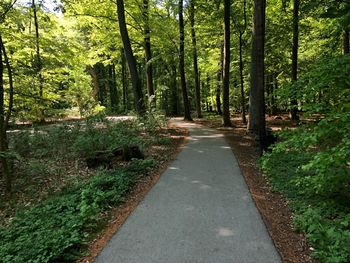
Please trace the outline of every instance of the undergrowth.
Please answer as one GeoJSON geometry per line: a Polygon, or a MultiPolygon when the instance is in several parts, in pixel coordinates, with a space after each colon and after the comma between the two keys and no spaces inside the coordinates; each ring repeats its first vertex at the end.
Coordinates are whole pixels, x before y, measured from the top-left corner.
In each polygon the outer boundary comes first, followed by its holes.
{"type": "Polygon", "coordinates": [[[144,151],[149,145],[169,144],[168,140],[162,136],[161,131],[165,121],[157,117],[116,122],[108,121],[102,116],[96,116],[85,121],[46,126],[39,126],[32,129],[12,132],[10,136],[10,150],[14,160],[15,177],[13,181],[13,193],[11,197],[5,197],[0,186],[0,262],[8,263],[47,262],[71,262],[82,256],[88,243],[101,226],[106,211],[122,202],[126,194],[139,177],[148,175],[150,170],[155,167],[157,161],[151,157],[141,160],[134,159],[130,163],[115,167],[111,170],[88,169],[84,160],[96,151],[110,150],[122,146],[135,145],[144,151]]]}
{"type": "Polygon", "coordinates": [[[269,154],[265,154],[261,161],[261,167],[274,189],[282,193],[287,199],[294,214],[294,224],[297,229],[304,232],[313,250],[313,256],[323,263],[345,263],[350,262],[350,172],[349,164],[350,156],[350,113],[345,113],[328,115],[314,124],[291,131],[286,131],[281,134],[282,140],[269,154]]]}

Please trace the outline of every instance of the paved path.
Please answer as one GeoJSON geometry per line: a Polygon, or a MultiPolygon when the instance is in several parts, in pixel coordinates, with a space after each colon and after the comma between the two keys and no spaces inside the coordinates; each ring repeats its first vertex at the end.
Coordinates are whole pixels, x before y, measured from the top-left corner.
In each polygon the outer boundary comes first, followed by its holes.
{"type": "Polygon", "coordinates": [[[241,263],[281,263],[280,258],[269,236],[261,218],[252,200],[235,158],[229,146],[223,137],[217,131],[199,126],[180,122],[179,125],[188,127],[191,135],[189,141],[177,158],[169,167],[143,201],[127,220],[96,259],[95,263],[241,263]]]}

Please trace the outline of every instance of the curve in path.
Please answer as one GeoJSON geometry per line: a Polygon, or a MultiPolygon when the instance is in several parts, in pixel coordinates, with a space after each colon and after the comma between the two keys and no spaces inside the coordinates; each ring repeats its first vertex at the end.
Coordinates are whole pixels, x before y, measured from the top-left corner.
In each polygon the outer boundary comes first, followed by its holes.
{"type": "Polygon", "coordinates": [[[95,263],[230,263],[280,263],[281,260],[268,233],[259,213],[254,204],[231,149],[221,134],[214,130],[197,125],[177,121],[177,125],[188,128],[190,132],[189,141],[177,158],[164,173],[158,182],[110,241],[97,258],[95,263]]]}

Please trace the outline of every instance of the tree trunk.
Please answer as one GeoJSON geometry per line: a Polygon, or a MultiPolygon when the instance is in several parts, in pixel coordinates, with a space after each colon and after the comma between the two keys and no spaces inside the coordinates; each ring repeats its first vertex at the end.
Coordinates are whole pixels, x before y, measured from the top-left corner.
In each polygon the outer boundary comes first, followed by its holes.
{"type": "Polygon", "coordinates": [[[346,26],[343,30],[343,52],[344,56],[345,54],[349,54],[349,28],[347,27],[346,26]]]}
{"type": "Polygon", "coordinates": [[[230,75],[230,16],[231,0],[225,0],[224,3],[224,61],[223,84],[223,125],[227,127],[232,126],[231,120],[230,120],[229,97],[230,75]]]}
{"type": "Polygon", "coordinates": [[[251,84],[249,108],[249,131],[259,136],[260,140],[266,137],[265,105],[264,90],[264,52],[265,30],[265,16],[266,0],[254,0],[254,14],[253,37],[251,71],[251,84]]]}
{"type": "Polygon", "coordinates": [[[119,27],[125,53],[129,68],[133,88],[134,96],[134,100],[135,108],[137,112],[141,116],[145,114],[145,108],[143,95],[141,82],[140,78],[138,74],[137,65],[135,57],[134,57],[130,41],[126,25],[125,16],[124,4],[124,0],[117,0],[117,8],[119,27]]]}
{"type": "Polygon", "coordinates": [[[196,37],[195,26],[195,0],[191,0],[190,5],[190,12],[191,32],[192,37],[193,57],[193,64],[194,68],[195,86],[196,104],[196,108],[197,116],[198,118],[202,118],[201,105],[201,104],[200,83],[198,65],[197,43],[196,37]]]}
{"type": "Polygon", "coordinates": [[[244,32],[240,32],[239,37],[239,57],[240,63],[239,61],[240,69],[240,80],[241,98],[241,105],[242,117],[242,121],[245,125],[247,123],[246,116],[246,111],[245,107],[246,103],[245,101],[244,84],[244,77],[243,73],[244,69],[243,58],[243,36],[244,32]]]}
{"type": "Polygon", "coordinates": [[[1,44],[0,51],[0,150],[1,154],[0,157],[0,161],[2,165],[2,174],[4,175],[6,191],[11,194],[12,182],[11,170],[9,166],[8,160],[4,155],[8,150],[7,135],[6,130],[4,102],[4,82],[3,75],[4,77],[3,55],[3,49],[1,44]]]}
{"type": "Polygon", "coordinates": [[[126,65],[124,49],[121,49],[121,75],[122,81],[123,99],[123,109],[126,114],[128,111],[128,97],[127,88],[126,71],[126,65]]]}
{"type": "Polygon", "coordinates": [[[176,63],[174,63],[171,68],[172,70],[171,79],[172,101],[172,114],[173,116],[177,116],[179,114],[178,111],[178,94],[177,77],[177,68],[175,64],[176,63]]]}
{"type": "Polygon", "coordinates": [[[117,111],[118,103],[118,95],[116,83],[115,69],[115,65],[113,64],[108,66],[108,73],[109,77],[108,79],[109,83],[110,99],[111,107],[113,112],[115,112],[117,111]]]}
{"type": "Polygon", "coordinates": [[[187,91],[186,81],[185,74],[185,53],[184,48],[185,42],[184,44],[185,38],[184,30],[183,9],[183,0],[179,0],[179,21],[180,41],[180,46],[179,50],[180,50],[179,56],[180,62],[180,70],[181,84],[183,96],[184,108],[184,119],[192,122],[192,118],[190,112],[190,106],[187,91]]]}
{"type": "MultiPolygon", "coordinates": [[[[299,12],[300,0],[294,0],[293,11],[293,37],[292,58],[292,82],[293,82],[297,81],[298,75],[297,76],[298,66],[298,61],[299,29],[299,12]]],[[[298,102],[296,98],[296,91],[293,93],[295,93],[293,98],[291,98],[291,119],[293,120],[297,120],[299,119],[298,114],[298,102]]]]}
{"type": "Polygon", "coordinates": [[[143,0],[143,12],[144,32],[144,44],[145,54],[146,74],[146,81],[148,97],[154,96],[153,76],[152,67],[152,63],[151,40],[150,35],[149,14],[149,0],[143,0]]]}
{"type": "Polygon", "coordinates": [[[32,6],[34,18],[35,31],[36,51],[36,57],[35,66],[36,72],[38,76],[39,80],[39,96],[42,97],[43,97],[43,86],[42,67],[42,63],[40,51],[39,24],[38,25],[37,11],[36,7],[35,0],[32,0],[32,6]]]}
{"type": "Polygon", "coordinates": [[[7,70],[8,74],[9,86],[9,96],[8,109],[5,118],[5,130],[7,130],[9,122],[10,119],[12,114],[13,108],[13,104],[14,90],[13,81],[12,68],[8,58],[5,46],[2,39],[2,37],[0,34],[0,49],[2,49],[4,60],[7,70]]]}
{"type": "Polygon", "coordinates": [[[217,81],[216,98],[216,103],[217,113],[218,115],[222,115],[221,104],[221,88],[220,88],[222,84],[222,70],[219,70],[217,73],[217,81]]]}

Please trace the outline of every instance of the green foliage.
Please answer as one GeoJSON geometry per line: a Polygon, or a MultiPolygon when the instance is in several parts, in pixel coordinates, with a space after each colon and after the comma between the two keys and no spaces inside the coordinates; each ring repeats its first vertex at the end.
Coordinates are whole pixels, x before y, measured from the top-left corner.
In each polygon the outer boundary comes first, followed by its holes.
{"type": "MultiPolygon", "coordinates": [[[[32,208],[19,213],[6,228],[0,228],[0,256],[3,263],[38,262],[45,262],[70,261],[77,258],[79,247],[84,246],[90,238],[91,229],[96,229],[99,219],[99,213],[123,201],[123,197],[130,187],[136,180],[136,173],[133,169],[125,171],[100,171],[87,182],[82,185],[71,186],[61,191],[40,204],[32,208]]],[[[153,165],[152,161],[143,161],[142,165],[138,164],[133,164],[133,166],[138,168],[138,173],[143,172],[145,173],[149,166],[153,165]]]]}

